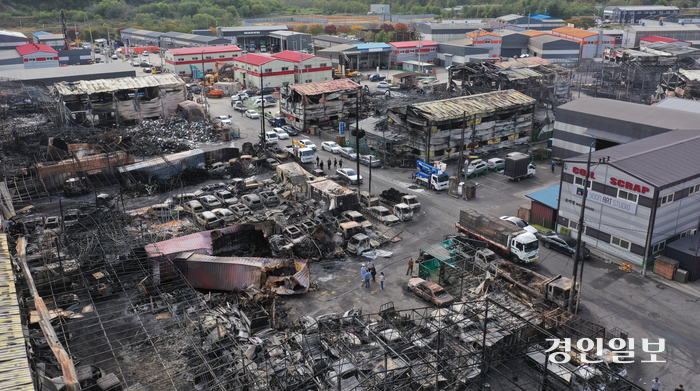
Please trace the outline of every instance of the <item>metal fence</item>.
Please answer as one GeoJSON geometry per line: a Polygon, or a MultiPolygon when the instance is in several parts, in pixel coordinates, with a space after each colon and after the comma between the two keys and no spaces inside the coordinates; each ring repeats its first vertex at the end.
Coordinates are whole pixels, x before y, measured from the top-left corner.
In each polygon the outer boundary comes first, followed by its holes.
{"type": "Polygon", "coordinates": [[[293,22],[316,23],[328,23],[328,18],[316,18],[294,17],[279,17],[277,18],[269,18],[247,19],[243,20],[242,25],[245,26],[250,26],[257,23],[282,22],[293,22]]]}

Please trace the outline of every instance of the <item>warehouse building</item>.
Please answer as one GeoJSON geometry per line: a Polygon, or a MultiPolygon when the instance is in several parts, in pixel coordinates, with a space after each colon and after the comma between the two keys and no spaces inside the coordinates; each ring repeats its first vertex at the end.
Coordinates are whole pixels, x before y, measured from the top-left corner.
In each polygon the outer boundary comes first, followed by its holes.
{"type": "Polygon", "coordinates": [[[67,43],[63,34],[56,34],[41,32],[33,35],[33,43],[40,45],[45,45],[50,47],[56,50],[60,50],[67,49],[67,43]]]}
{"type": "Polygon", "coordinates": [[[407,134],[406,146],[411,148],[414,153],[430,160],[444,160],[458,157],[462,140],[465,149],[477,154],[481,154],[498,149],[523,144],[529,141],[534,119],[534,108],[536,100],[514,90],[504,90],[468,96],[464,96],[443,100],[389,108],[387,114],[389,118],[387,131],[407,134]]]}
{"type": "Polygon", "coordinates": [[[496,21],[513,25],[526,30],[544,30],[548,31],[556,28],[563,27],[566,25],[565,21],[561,19],[552,17],[547,14],[536,14],[526,15],[511,14],[499,17],[496,20],[496,21]]]}
{"type": "Polygon", "coordinates": [[[23,34],[19,32],[10,31],[6,30],[0,30],[0,50],[7,50],[14,49],[18,46],[26,44],[29,42],[28,38],[23,34]]]}
{"type": "Polygon", "coordinates": [[[318,50],[329,48],[335,46],[356,43],[360,41],[347,38],[336,36],[323,35],[313,36],[312,46],[318,50]]]}
{"type": "Polygon", "coordinates": [[[165,63],[165,67],[168,72],[174,73],[180,75],[192,74],[192,67],[197,68],[199,73],[215,73],[218,69],[217,63],[230,63],[241,54],[241,49],[234,45],[228,45],[224,46],[202,47],[173,49],[167,50],[164,55],[165,63]]]}
{"type": "Polygon", "coordinates": [[[466,34],[466,39],[468,43],[477,48],[483,48],[489,50],[489,57],[500,57],[501,42],[501,38],[498,34],[481,31],[474,31],[466,34]]]}
{"type": "Polygon", "coordinates": [[[504,29],[499,31],[501,38],[501,57],[510,57],[510,58],[523,55],[528,53],[528,45],[530,37],[522,32],[504,29]]]}
{"type": "Polygon", "coordinates": [[[290,51],[285,51],[271,55],[271,57],[277,59],[287,61],[294,63],[294,75],[295,73],[294,83],[310,83],[333,80],[333,73],[332,62],[330,58],[290,51]]]}
{"type": "Polygon", "coordinates": [[[552,30],[552,35],[564,38],[579,44],[579,58],[588,59],[598,58],[602,57],[606,48],[614,48],[616,38],[604,35],[600,30],[597,31],[583,30],[571,27],[561,27],[552,30]]]}
{"type": "Polygon", "coordinates": [[[32,43],[28,44],[16,47],[17,52],[22,58],[25,69],[33,69],[42,68],[59,67],[59,53],[51,47],[47,45],[32,43]]]}
{"type": "Polygon", "coordinates": [[[286,51],[284,50],[299,51],[303,50],[312,51],[312,36],[309,34],[292,31],[285,30],[281,31],[276,31],[269,34],[270,44],[273,51],[286,51]]]}
{"type": "Polygon", "coordinates": [[[129,47],[150,46],[156,46],[160,47],[160,37],[165,33],[139,29],[129,28],[120,31],[121,39],[125,46],[129,47]]]}
{"type": "Polygon", "coordinates": [[[491,28],[490,23],[455,23],[451,24],[425,23],[417,24],[417,29],[420,33],[422,39],[438,43],[452,41],[465,38],[465,34],[470,32],[482,30],[490,30],[491,28]]]}
{"type": "Polygon", "coordinates": [[[169,32],[161,35],[160,38],[160,46],[162,49],[181,48],[192,48],[199,47],[203,48],[208,47],[229,45],[230,41],[218,37],[176,32],[169,32]]]}
{"type": "Polygon", "coordinates": [[[670,14],[679,12],[679,8],[672,6],[645,5],[641,6],[610,6],[605,8],[604,11],[603,18],[614,23],[636,23],[641,19],[658,17],[664,14],[670,14]]]}
{"type": "Polygon", "coordinates": [[[288,27],[285,25],[261,26],[254,26],[226,27],[217,27],[217,37],[229,40],[229,44],[237,45],[245,50],[253,52],[258,48],[260,48],[263,42],[267,46],[271,41],[271,34],[280,31],[289,31],[288,27]]]}
{"type": "Polygon", "coordinates": [[[387,68],[390,64],[390,57],[393,50],[392,46],[384,43],[357,43],[353,44],[346,44],[333,46],[316,52],[320,55],[331,58],[334,65],[334,67],[343,66],[348,70],[374,69],[379,66],[387,68]]]}
{"type": "Polygon", "coordinates": [[[580,54],[580,44],[567,39],[547,34],[529,38],[528,49],[528,54],[533,57],[538,57],[546,59],[559,58],[565,58],[578,59],[580,54]]]}
{"type": "Polygon", "coordinates": [[[295,80],[295,64],[290,61],[278,59],[271,57],[250,53],[245,55],[234,58],[234,79],[240,82],[247,88],[281,87],[285,83],[294,84],[295,80]]]}
{"type": "Polygon", "coordinates": [[[65,67],[61,66],[57,67],[43,68],[39,73],[34,69],[26,69],[2,70],[3,77],[29,83],[50,86],[58,82],[70,82],[96,80],[98,79],[103,81],[116,78],[131,77],[136,77],[136,72],[135,68],[125,62],[114,62],[110,63],[104,63],[97,66],[75,66],[65,67]]]}
{"type": "MultiPolygon", "coordinates": [[[[667,245],[676,240],[696,233],[700,222],[700,153],[700,135],[696,129],[672,131],[611,148],[593,152],[591,175],[584,219],[585,225],[583,240],[587,245],[641,266],[645,255],[661,254],[667,245]]],[[[558,220],[559,227],[572,229],[572,237],[577,234],[588,154],[566,159],[562,170],[558,220]]]]}
{"type": "Polygon", "coordinates": [[[621,47],[628,48],[638,47],[641,39],[650,36],[658,36],[685,41],[696,41],[700,40],[700,26],[696,25],[665,24],[656,26],[630,25],[625,28],[621,47]]]}
{"type": "Polygon", "coordinates": [[[390,55],[390,62],[392,67],[397,66],[403,66],[404,61],[414,61],[435,63],[437,58],[438,44],[434,42],[426,40],[422,40],[420,41],[390,42],[389,44],[392,48],[392,51],[390,55]]]}
{"type": "Polygon", "coordinates": [[[687,41],[675,40],[677,39],[655,36],[648,36],[640,39],[640,48],[643,47],[660,43],[673,44],[677,45],[682,46],[690,47],[692,43],[687,41]]]}
{"type": "Polygon", "coordinates": [[[304,84],[291,84],[284,86],[280,89],[280,112],[287,118],[287,122],[296,128],[304,131],[314,126],[327,125],[331,122],[335,123],[349,115],[354,116],[358,92],[360,91],[360,86],[348,78],[328,81],[304,84]]]}
{"type": "Polygon", "coordinates": [[[459,40],[451,41],[438,44],[438,52],[437,56],[441,66],[446,68],[455,65],[459,65],[471,62],[480,62],[484,60],[490,59],[489,54],[489,50],[486,48],[477,48],[468,43],[467,39],[461,39],[459,40]]]}
{"type": "Polygon", "coordinates": [[[579,98],[558,107],[553,135],[552,156],[564,159],[588,152],[589,147],[592,143],[596,143],[595,149],[599,150],[634,141],[679,129],[697,129],[700,122],[700,113],[684,112],[676,110],[653,106],[649,106],[614,100],[598,98],[579,98]]]}

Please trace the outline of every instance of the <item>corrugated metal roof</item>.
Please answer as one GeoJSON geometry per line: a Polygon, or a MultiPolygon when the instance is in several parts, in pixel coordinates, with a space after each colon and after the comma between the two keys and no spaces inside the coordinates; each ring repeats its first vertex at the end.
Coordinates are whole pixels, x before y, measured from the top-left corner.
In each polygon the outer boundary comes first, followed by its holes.
{"type": "MultiPolygon", "coordinates": [[[[683,111],[693,113],[700,113],[700,101],[690,99],[686,99],[674,97],[668,97],[654,105],[654,107],[661,108],[683,111]]],[[[700,72],[695,76],[700,78],[700,72]]]]}
{"type": "MultiPolygon", "coordinates": [[[[661,188],[672,186],[700,176],[700,130],[677,130],[656,135],[632,142],[593,152],[591,160],[597,162],[599,158],[610,157],[608,164],[625,172],[653,186],[661,188]]],[[[573,162],[585,162],[588,158],[588,153],[565,160],[573,162]]]]}
{"type": "Polygon", "coordinates": [[[312,58],[316,57],[315,55],[291,51],[287,50],[282,52],[270,55],[274,58],[295,62],[298,62],[312,58]]]}
{"type": "Polygon", "coordinates": [[[34,387],[25,345],[24,337],[12,264],[6,234],[0,234],[0,318],[3,326],[0,330],[0,346],[2,346],[2,355],[0,359],[0,390],[27,391],[33,391],[34,387]]]}
{"type": "Polygon", "coordinates": [[[170,49],[168,51],[176,56],[181,55],[188,55],[220,53],[229,52],[240,52],[241,50],[238,46],[234,45],[225,45],[221,46],[198,47],[192,48],[170,49]]]}
{"type": "Polygon", "coordinates": [[[560,184],[547,188],[525,195],[526,197],[545,205],[553,209],[558,209],[558,202],[560,190],[560,184]]]}
{"type": "Polygon", "coordinates": [[[216,230],[203,231],[192,234],[166,240],[144,246],[145,251],[148,253],[148,256],[153,258],[164,257],[171,259],[178,254],[184,252],[193,252],[199,254],[213,255],[212,238],[212,232],[216,231],[222,235],[233,234],[243,229],[248,226],[239,224],[216,230]]]}
{"type": "Polygon", "coordinates": [[[204,153],[204,151],[200,149],[191,150],[153,158],[121,167],[118,167],[120,173],[126,173],[131,171],[143,169],[151,167],[171,165],[193,156],[199,155],[204,153]]]}
{"type": "Polygon", "coordinates": [[[535,104],[536,100],[514,90],[506,90],[474,95],[421,103],[409,106],[409,109],[413,109],[420,113],[426,118],[432,121],[440,121],[461,118],[465,115],[468,116],[475,114],[492,112],[498,109],[506,108],[523,105],[530,105],[535,104]]]}
{"type": "Polygon", "coordinates": [[[173,85],[185,85],[184,81],[177,75],[165,73],[151,76],[139,77],[131,77],[112,79],[85,80],[74,82],[62,82],[54,84],[54,87],[59,94],[64,95],[80,95],[100,93],[113,92],[121,90],[137,89],[151,87],[173,85]]]}
{"type": "Polygon", "coordinates": [[[439,46],[437,45],[439,44],[432,41],[427,40],[423,40],[419,41],[411,41],[395,42],[391,42],[388,44],[396,48],[416,48],[419,43],[424,46],[422,47],[426,47],[439,46]]]}
{"type": "Polygon", "coordinates": [[[320,82],[290,85],[290,88],[302,95],[315,95],[325,93],[330,93],[348,90],[355,90],[359,88],[358,84],[349,79],[340,79],[334,80],[320,82]]]}
{"type": "Polygon", "coordinates": [[[538,57],[528,57],[526,58],[519,58],[517,59],[513,58],[506,61],[500,61],[495,63],[494,65],[500,68],[505,68],[503,69],[512,68],[520,68],[533,67],[543,65],[547,65],[551,64],[548,60],[538,57]]]}

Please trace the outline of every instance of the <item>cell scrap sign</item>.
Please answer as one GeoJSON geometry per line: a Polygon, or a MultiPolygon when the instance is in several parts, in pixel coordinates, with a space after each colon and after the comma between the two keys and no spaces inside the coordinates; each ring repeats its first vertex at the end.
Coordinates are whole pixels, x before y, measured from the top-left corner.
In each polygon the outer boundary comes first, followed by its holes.
{"type": "MultiPolygon", "coordinates": [[[[544,352],[549,353],[549,361],[553,363],[560,364],[568,363],[572,359],[572,355],[582,363],[588,364],[599,363],[603,362],[607,356],[611,356],[611,362],[625,364],[634,363],[635,353],[635,347],[634,338],[622,339],[624,338],[614,338],[609,341],[606,347],[603,338],[597,338],[594,340],[590,338],[583,338],[576,340],[574,352],[572,352],[572,342],[570,338],[560,339],[546,339],[553,344],[544,352]],[[606,350],[612,352],[612,354],[607,354],[606,350]]],[[[648,359],[641,360],[642,363],[664,363],[667,362],[658,356],[665,353],[665,339],[661,338],[655,343],[646,338],[642,338],[642,350],[648,354],[648,359]]]]}
{"type": "MultiPolygon", "coordinates": [[[[587,195],[587,200],[614,208],[630,214],[636,214],[637,204],[635,203],[597,192],[589,189],[587,195]]],[[[577,196],[582,197],[584,192],[583,187],[572,187],[572,193],[577,196]]]]}

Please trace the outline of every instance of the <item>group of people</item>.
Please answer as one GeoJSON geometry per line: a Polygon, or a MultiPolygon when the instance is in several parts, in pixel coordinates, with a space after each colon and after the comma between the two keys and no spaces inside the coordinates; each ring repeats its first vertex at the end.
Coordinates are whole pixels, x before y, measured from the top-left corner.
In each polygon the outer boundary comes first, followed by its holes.
{"type": "MultiPolygon", "coordinates": [[[[331,165],[332,163],[333,169],[342,168],[343,164],[343,159],[338,160],[337,158],[333,158],[333,162],[329,157],[326,162],[329,170],[331,169],[331,165]]],[[[322,160],[317,156],[316,157],[316,165],[322,170],[324,170],[324,161],[322,160]]]]}
{"type": "MultiPolygon", "coordinates": [[[[376,283],[376,268],[373,262],[370,262],[369,267],[364,263],[362,264],[361,273],[362,278],[364,281],[363,287],[370,288],[370,280],[376,283]]],[[[385,276],[383,272],[380,272],[380,284],[382,291],[384,288],[385,276]]]]}
{"type": "MultiPolygon", "coordinates": [[[[659,391],[661,387],[661,382],[660,382],[658,377],[655,377],[653,381],[651,383],[651,390],[654,391],[659,391]]],[[[683,385],[679,385],[678,387],[673,390],[675,391],[685,391],[683,385]]]]}

